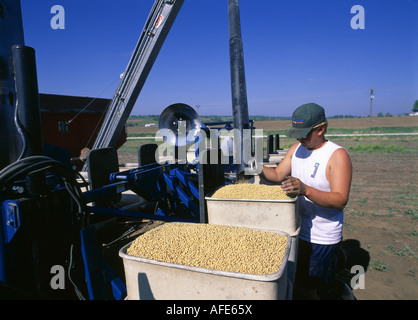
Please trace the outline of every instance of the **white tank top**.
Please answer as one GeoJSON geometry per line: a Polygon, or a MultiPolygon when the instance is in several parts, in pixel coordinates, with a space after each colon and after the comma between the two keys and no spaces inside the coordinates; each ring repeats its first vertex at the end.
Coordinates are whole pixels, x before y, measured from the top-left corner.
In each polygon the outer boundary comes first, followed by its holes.
{"type": "MultiPolygon", "coordinates": [[[[332,209],[319,206],[304,196],[299,196],[296,204],[301,220],[301,227],[299,237],[304,240],[319,244],[335,244],[342,240],[343,210],[332,209]]],[[[299,179],[305,184],[322,191],[330,191],[330,185],[326,177],[326,169],[328,161],[333,152],[341,147],[331,141],[327,141],[321,148],[312,151],[307,149],[300,145],[296,149],[291,161],[291,175],[299,179]]]]}

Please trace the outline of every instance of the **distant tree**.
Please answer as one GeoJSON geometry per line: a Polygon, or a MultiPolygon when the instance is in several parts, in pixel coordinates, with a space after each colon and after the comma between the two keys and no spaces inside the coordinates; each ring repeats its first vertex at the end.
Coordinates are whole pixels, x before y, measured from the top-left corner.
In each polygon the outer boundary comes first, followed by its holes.
{"type": "Polygon", "coordinates": [[[418,100],[416,100],[413,107],[412,111],[414,112],[418,112],[418,100]]]}

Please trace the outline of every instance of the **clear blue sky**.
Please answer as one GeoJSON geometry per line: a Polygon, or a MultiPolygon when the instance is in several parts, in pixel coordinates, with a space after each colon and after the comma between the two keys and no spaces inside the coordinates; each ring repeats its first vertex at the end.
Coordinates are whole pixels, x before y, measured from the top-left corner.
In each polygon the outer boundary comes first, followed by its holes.
{"type": "MultiPolygon", "coordinates": [[[[315,102],[323,106],[329,116],[341,114],[368,116],[370,90],[374,87],[373,114],[381,113],[399,114],[409,112],[418,96],[418,0],[240,0],[240,7],[249,115],[290,116],[295,108],[304,103],[315,102]],[[350,12],[353,5],[362,5],[365,11],[365,29],[352,29],[350,23],[355,14],[350,12]]],[[[36,49],[39,91],[43,93],[112,98],[118,84],[119,76],[125,69],[153,4],[154,0],[21,0],[26,45],[36,49]],[[52,5],[61,4],[65,10],[65,30],[53,30],[49,24],[53,16],[50,12],[52,5]],[[112,83],[106,92],[101,92],[112,83]]],[[[232,115],[230,85],[227,0],[186,0],[164,44],[131,115],[159,114],[170,104],[180,102],[193,106],[200,105],[200,114],[232,115]]]]}

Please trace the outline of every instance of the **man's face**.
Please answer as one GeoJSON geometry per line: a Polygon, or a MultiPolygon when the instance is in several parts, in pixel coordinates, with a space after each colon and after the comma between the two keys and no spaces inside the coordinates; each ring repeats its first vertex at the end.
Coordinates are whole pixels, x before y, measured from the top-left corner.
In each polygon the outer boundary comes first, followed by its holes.
{"type": "Polygon", "coordinates": [[[318,148],[319,147],[320,147],[323,142],[323,138],[322,134],[324,126],[322,126],[312,129],[309,133],[305,138],[297,139],[301,144],[304,147],[309,150],[313,150],[318,148]]]}

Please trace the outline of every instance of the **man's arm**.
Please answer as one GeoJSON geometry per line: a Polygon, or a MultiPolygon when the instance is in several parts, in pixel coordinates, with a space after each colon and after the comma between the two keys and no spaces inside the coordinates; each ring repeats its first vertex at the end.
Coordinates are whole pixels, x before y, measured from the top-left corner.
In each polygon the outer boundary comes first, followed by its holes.
{"type": "Polygon", "coordinates": [[[260,175],[267,180],[271,182],[278,183],[282,182],[285,178],[286,176],[290,175],[291,171],[291,159],[299,143],[295,143],[295,144],[291,146],[283,159],[278,165],[276,168],[268,167],[263,166],[262,172],[260,175]]]}

